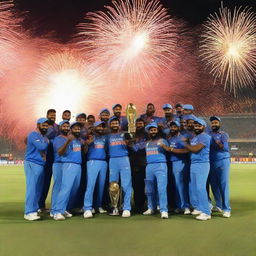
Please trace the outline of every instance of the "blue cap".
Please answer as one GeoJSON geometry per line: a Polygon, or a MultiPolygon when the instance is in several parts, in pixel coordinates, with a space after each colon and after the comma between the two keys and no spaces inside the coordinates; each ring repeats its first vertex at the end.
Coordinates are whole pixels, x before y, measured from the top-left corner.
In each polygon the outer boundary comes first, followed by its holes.
{"type": "Polygon", "coordinates": [[[205,126],[206,128],[207,126],[206,122],[202,119],[198,118],[196,118],[195,122],[200,124],[201,125],[205,126]]]}
{"type": "Polygon", "coordinates": [[[162,107],[162,109],[172,109],[172,108],[171,104],[164,104],[162,107]]]}
{"type": "Polygon", "coordinates": [[[187,121],[188,120],[194,120],[194,121],[198,118],[194,115],[193,114],[189,115],[185,115],[184,114],[183,119],[187,121]]]}
{"type": "Polygon", "coordinates": [[[110,123],[115,120],[119,121],[120,124],[120,121],[115,115],[111,117],[110,118],[108,122],[110,123]]]}
{"type": "Polygon", "coordinates": [[[190,104],[185,104],[184,106],[183,104],[183,109],[188,110],[194,110],[194,107],[190,104]]]}
{"type": "Polygon", "coordinates": [[[106,108],[102,108],[104,109],[100,110],[99,115],[103,113],[104,112],[108,112],[106,113],[110,114],[110,111],[106,108]]]}
{"type": "Polygon", "coordinates": [[[211,121],[216,120],[220,122],[221,122],[221,118],[217,116],[211,116],[209,120],[211,121]]]}
{"type": "Polygon", "coordinates": [[[71,128],[76,125],[82,126],[81,125],[81,123],[76,121],[74,123],[73,121],[70,125],[70,129],[71,128]]]}
{"type": "Polygon", "coordinates": [[[114,104],[112,107],[112,109],[113,109],[118,106],[122,108],[121,104],[117,103],[118,104],[114,104]]]}
{"type": "Polygon", "coordinates": [[[180,127],[180,122],[176,120],[172,121],[169,123],[169,126],[172,126],[173,124],[177,126],[178,127],[180,127]]]}
{"type": "Polygon", "coordinates": [[[156,122],[152,122],[148,124],[145,128],[146,131],[148,132],[150,128],[154,127],[152,128],[158,128],[158,126],[156,122]]]}
{"type": "Polygon", "coordinates": [[[66,123],[70,124],[69,123],[69,121],[68,120],[64,120],[60,122],[59,121],[59,126],[61,126],[66,123]]]}
{"type": "Polygon", "coordinates": [[[96,121],[98,122],[95,122],[93,126],[96,127],[103,124],[105,127],[105,122],[101,121],[96,121]]]}
{"type": "Polygon", "coordinates": [[[37,124],[41,124],[47,122],[48,124],[48,119],[43,117],[41,119],[40,117],[37,121],[37,124]]]}
{"type": "Polygon", "coordinates": [[[86,118],[86,114],[84,113],[78,113],[76,116],[76,118],[82,117],[86,118]]]}

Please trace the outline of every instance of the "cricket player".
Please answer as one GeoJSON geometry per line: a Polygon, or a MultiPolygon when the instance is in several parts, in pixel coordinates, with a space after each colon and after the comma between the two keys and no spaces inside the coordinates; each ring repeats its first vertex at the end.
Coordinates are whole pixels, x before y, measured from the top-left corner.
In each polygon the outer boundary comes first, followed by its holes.
{"type": "MultiPolygon", "coordinates": [[[[130,214],[131,208],[131,196],[132,192],[131,175],[131,169],[128,155],[128,151],[125,139],[125,134],[120,131],[120,121],[115,115],[109,119],[109,124],[111,132],[108,136],[108,150],[110,159],[109,160],[109,182],[118,182],[120,175],[121,181],[122,190],[124,194],[123,209],[122,217],[130,217],[131,213],[130,214]]],[[[112,213],[112,215],[116,215],[119,213],[112,213]]]]}
{"type": "Polygon", "coordinates": [[[63,120],[70,121],[71,117],[71,111],[69,110],[64,110],[62,114],[62,120],[65,121],[63,120]]]}
{"type": "Polygon", "coordinates": [[[105,124],[102,120],[94,123],[94,134],[92,137],[92,141],[88,141],[87,164],[87,185],[85,194],[84,199],[84,218],[92,218],[93,216],[92,212],[93,206],[93,195],[97,180],[98,180],[97,189],[97,198],[95,203],[94,208],[98,209],[99,213],[104,213],[106,212],[102,207],[103,192],[104,192],[106,176],[107,172],[106,150],[107,144],[107,137],[104,133],[105,124]]]}
{"type": "Polygon", "coordinates": [[[53,213],[54,214],[53,218],[56,220],[66,220],[64,215],[69,201],[73,202],[76,195],[79,189],[81,174],[82,150],[83,142],[80,137],[81,127],[81,122],[73,122],[70,126],[71,132],[72,133],[68,134],[66,142],[58,150],[58,152],[61,157],[62,167],[62,181],[60,191],[57,197],[57,203],[56,208],[53,213]]]}
{"type": "Polygon", "coordinates": [[[211,126],[211,130],[209,135],[211,136],[210,161],[210,168],[209,181],[216,203],[217,211],[222,211],[224,217],[228,218],[231,217],[231,211],[229,199],[229,185],[230,163],[230,159],[229,146],[228,141],[229,137],[227,133],[223,131],[220,131],[221,123],[221,118],[215,116],[210,117],[211,126]]]}
{"type": "Polygon", "coordinates": [[[37,213],[39,206],[39,200],[42,192],[43,184],[43,177],[44,167],[46,160],[46,154],[49,143],[49,141],[46,135],[49,126],[47,118],[39,118],[37,121],[37,129],[29,134],[27,138],[27,143],[25,157],[24,167],[26,179],[26,190],[25,213],[24,218],[27,220],[32,221],[40,219],[37,213]]]}
{"type": "Polygon", "coordinates": [[[183,115],[192,115],[194,112],[194,107],[190,104],[186,104],[184,105],[183,106],[183,115]]]}
{"type": "Polygon", "coordinates": [[[52,168],[54,160],[53,146],[52,143],[53,139],[59,134],[59,128],[57,124],[55,123],[56,119],[56,110],[54,109],[49,109],[47,112],[47,117],[49,125],[49,127],[47,131],[46,136],[49,140],[49,145],[47,151],[46,158],[46,162],[44,167],[43,182],[43,188],[40,200],[39,201],[39,212],[46,212],[50,211],[46,208],[46,206],[45,202],[49,191],[52,175],[52,168]]]}
{"type": "Polygon", "coordinates": [[[148,133],[150,140],[146,144],[146,155],[147,159],[146,174],[145,185],[148,202],[148,209],[142,215],[152,215],[155,211],[157,206],[156,199],[156,195],[155,182],[156,182],[159,200],[160,211],[162,219],[168,219],[167,198],[167,168],[165,150],[160,146],[164,143],[168,147],[168,142],[164,139],[160,138],[158,135],[158,126],[156,122],[152,122],[146,126],[146,130],[148,133]]]}
{"type": "Polygon", "coordinates": [[[158,122],[162,119],[160,117],[154,116],[155,111],[155,107],[153,103],[148,103],[147,106],[146,113],[141,115],[140,118],[142,118],[144,121],[146,125],[152,122],[153,122],[160,123],[158,122]]]}
{"type": "Polygon", "coordinates": [[[127,116],[121,116],[122,109],[122,105],[120,104],[114,104],[112,108],[114,116],[116,116],[120,121],[121,130],[123,131],[127,131],[128,129],[128,121],[126,117],[127,116]]]}

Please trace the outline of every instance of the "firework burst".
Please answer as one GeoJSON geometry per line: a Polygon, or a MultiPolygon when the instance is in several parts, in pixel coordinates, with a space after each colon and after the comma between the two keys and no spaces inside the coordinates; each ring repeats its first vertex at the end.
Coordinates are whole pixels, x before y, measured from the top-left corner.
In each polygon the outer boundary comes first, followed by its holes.
{"type": "Polygon", "coordinates": [[[89,59],[107,67],[107,70],[114,75],[115,79],[119,77],[119,83],[125,81],[132,85],[141,85],[146,84],[169,67],[175,54],[175,50],[177,38],[177,30],[173,20],[162,5],[159,0],[119,0],[121,1],[112,0],[112,6],[106,6],[106,12],[101,11],[87,14],[85,18],[87,23],[79,24],[79,40],[78,44],[89,59]],[[120,81],[121,77],[125,79],[120,81]]]}
{"type": "Polygon", "coordinates": [[[247,8],[243,9],[241,8],[235,8],[233,12],[226,7],[221,6],[219,14],[211,15],[205,25],[204,24],[205,31],[202,36],[202,39],[200,47],[201,57],[205,62],[210,71],[216,79],[220,79],[221,83],[224,83],[225,89],[228,87],[230,91],[233,91],[236,95],[236,91],[241,88],[252,85],[255,79],[256,65],[256,15],[247,8]]]}

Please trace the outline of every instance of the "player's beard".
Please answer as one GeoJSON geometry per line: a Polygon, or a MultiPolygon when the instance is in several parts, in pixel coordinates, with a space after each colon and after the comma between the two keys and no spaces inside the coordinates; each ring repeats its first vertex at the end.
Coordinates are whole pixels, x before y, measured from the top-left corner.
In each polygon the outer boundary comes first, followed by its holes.
{"type": "Polygon", "coordinates": [[[112,127],[110,128],[112,133],[117,133],[119,129],[119,127],[112,127]]]}
{"type": "Polygon", "coordinates": [[[172,130],[170,128],[170,133],[172,136],[176,136],[178,133],[178,131],[172,130]]]}
{"type": "Polygon", "coordinates": [[[76,137],[74,138],[79,138],[80,136],[80,132],[72,132],[72,134],[76,137]]]}
{"type": "Polygon", "coordinates": [[[136,134],[139,135],[143,134],[145,132],[145,128],[143,127],[138,127],[140,128],[136,128],[136,134]]]}
{"type": "Polygon", "coordinates": [[[194,129],[194,133],[197,135],[201,134],[203,131],[204,130],[198,129],[194,129]]]}
{"type": "Polygon", "coordinates": [[[95,134],[99,136],[101,136],[103,134],[104,130],[95,130],[95,134]]]}
{"type": "Polygon", "coordinates": [[[69,131],[67,130],[62,130],[61,133],[62,135],[67,136],[69,131]]]}
{"type": "Polygon", "coordinates": [[[53,125],[55,121],[50,119],[48,119],[48,123],[49,125],[53,125]]]}
{"type": "Polygon", "coordinates": [[[187,130],[189,131],[193,131],[194,130],[194,126],[187,126],[187,130]]]}
{"type": "Polygon", "coordinates": [[[48,129],[44,128],[39,128],[40,133],[43,135],[45,135],[46,134],[48,129]]]}
{"type": "Polygon", "coordinates": [[[165,113],[165,117],[168,118],[174,117],[173,116],[173,114],[171,113],[165,113]]]}
{"type": "Polygon", "coordinates": [[[220,128],[220,126],[213,126],[211,127],[213,132],[217,132],[220,128]]]}
{"type": "Polygon", "coordinates": [[[149,134],[150,139],[153,140],[157,138],[157,133],[151,133],[153,134],[149,134]]]}
{"type": "Polygon", "coordinates": [[[115,112],[115,114],[114,115],[118,118],[120,118],[121,114],[121,112],[115,112]]]}

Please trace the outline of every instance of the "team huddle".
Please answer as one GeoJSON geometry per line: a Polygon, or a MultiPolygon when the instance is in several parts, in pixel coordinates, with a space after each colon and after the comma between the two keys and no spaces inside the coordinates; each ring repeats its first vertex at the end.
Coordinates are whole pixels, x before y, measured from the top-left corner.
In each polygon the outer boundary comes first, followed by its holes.
{"type": "Polygon", "coordinates": [[[231,216],[231,210],[229,200],[229,184],[230,158],[228,140],[228,134],[221,130],[221,119],[216,116],[210,117],[210,126],[202,119],[195,116],[193,106],[189,104],[176,104],[174,109],[170,104],[163,104],[163,117],[155,116],[155,106],[149,102],[145,113],[135,120],[136,132],[131,136],[128,132],[128,122],[127,117],[121,115],[123,106],[116,104],[112,107],[113,115],[106,107],[99,112],[99,121],[95,121],[95,116],[83,113],[77,114],[75,122],[70,122],[71,114],[70,110],[65,110],[62,115],[63,120],[57,126],[55,109],[48,109],[46,118],[38,118],[36,130],[30,133],[25,140],[26,148],[24,167],[26,178],[26,184],[25,219],[33,221],[42,218],[41,213],[48,211],[45,204],[52,177],[53,181],[51,200],[50,216],[55,220],[64,220],[72,217],[74,213],[82,213],[85,219],[93,217],[95,213],[107,213],[124,217],[131,217],[131,212],[152,215],[159,211],[162,219],[167,219],[170,211],[181,214],[193,214],[197,220],[210,220],[212,212],[218,212],[227,218],[231,216]],[[210,199],[209,188],[214,195],[214,200],[210,199]],[[118,205],[114,202],[113,198],[119,196],[118,205]],[[119,192],[113,196],[114,190],[119,192]]]}

